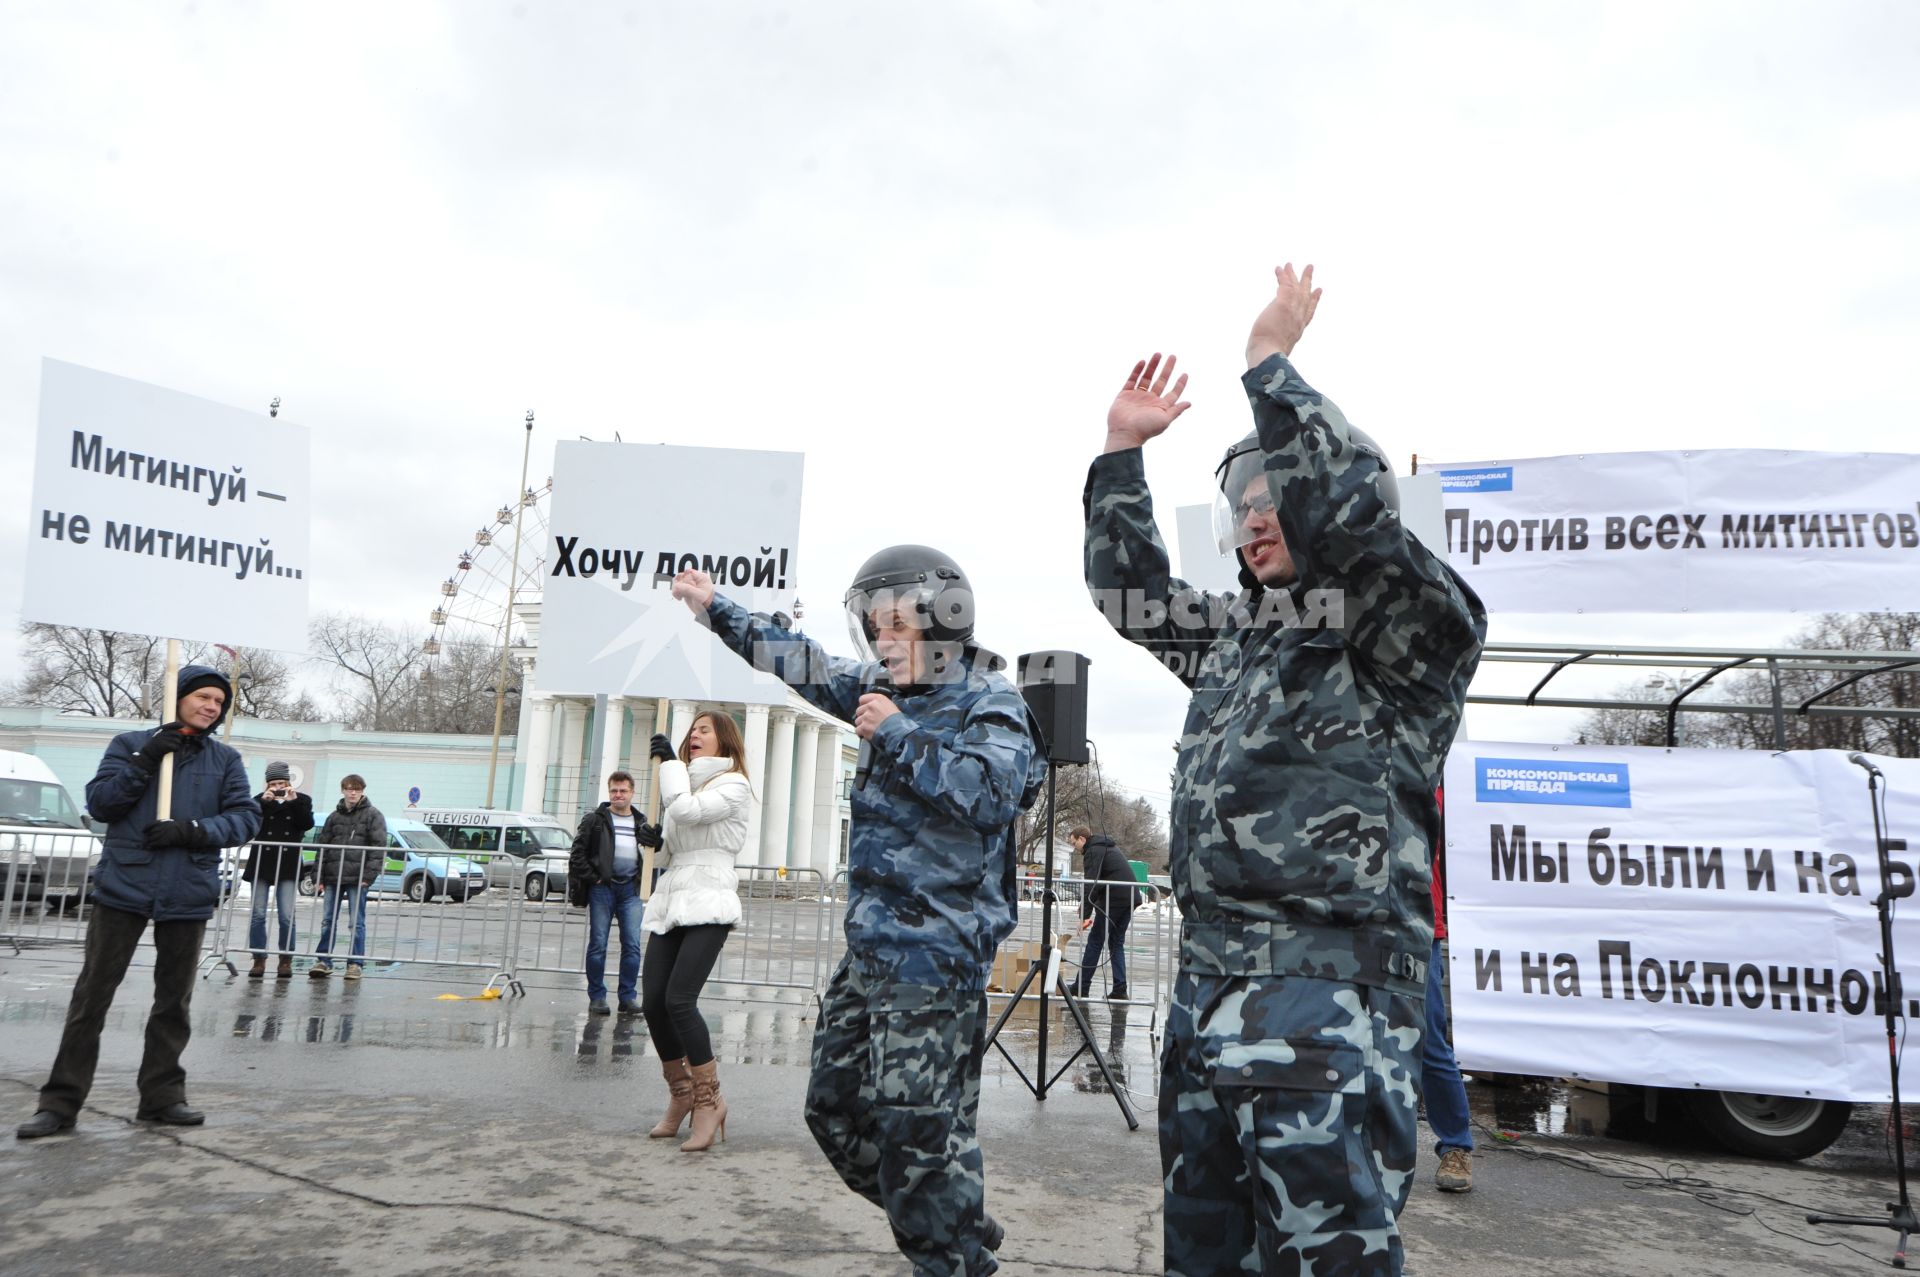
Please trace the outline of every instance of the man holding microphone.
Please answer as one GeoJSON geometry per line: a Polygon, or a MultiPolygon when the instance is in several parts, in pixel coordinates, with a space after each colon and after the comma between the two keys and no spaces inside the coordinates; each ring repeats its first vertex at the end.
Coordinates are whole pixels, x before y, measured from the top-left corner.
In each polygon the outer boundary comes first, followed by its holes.
{"type": "Polygon", "coordinates": [[[995,950],[1014,924],[1013,823],[1037,794],[1048,769],[1024,701],[992,655],[974,642],[971,584],[951,558],[925,546],[901,545],[876,553],[862,566],[844,600],[861,661],[830,657],[813,641],[718,595],[706,572],[682,572],[671,588],[737,655],[786,681],[816,706],[853,725],[863,742],[864,765],[852,797],[846,956],[830,981],[815,1036],[805,1118],[817,1141],[848,1186],[886,1211],[897,1244],[918,1277],[976,1277],[996,1271],[1002,1232],[984,1210],[984,1170],[975,1127],[986,1032],[985,989],[995,950]]]}

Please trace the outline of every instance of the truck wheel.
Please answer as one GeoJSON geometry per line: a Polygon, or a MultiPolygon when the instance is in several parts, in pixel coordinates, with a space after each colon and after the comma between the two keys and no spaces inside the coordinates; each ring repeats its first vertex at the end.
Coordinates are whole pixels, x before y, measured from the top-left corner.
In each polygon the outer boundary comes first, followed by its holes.
{"type": "Polygon", "coordinates": [[[546,880],[544,875],[535,873],[528,876],[525,882],[524,892],[527,900],[537,902],[544,900],[546,893],[546,880]]]}
{"type": "Polygon", "coordinates": [[[426,875],[422,874],[409,879],[405,883],[403,889],[405,897],[409,900],[418,903],[422,903],[432,899],[436,892],[426,875]]]}
{"type": "Polygon", "coordinates": [[[297,893],[304,897],[312,897],[319,894],[316,872],[309,870],[301,873],[297,881],[297,893]]]}
{"type": "Polygon", "coordinates": [[[1783,1097],[1740,1092],[1704,1091],[1690,1094],[1690,1108],[1695,1118],[1708,1134],[1734,1153],[1775,1160],[1799,1160],[1823,1151],[1837,1139],[1850,1119],[1852,1104],[1841,1101],[1783,1097]]]}

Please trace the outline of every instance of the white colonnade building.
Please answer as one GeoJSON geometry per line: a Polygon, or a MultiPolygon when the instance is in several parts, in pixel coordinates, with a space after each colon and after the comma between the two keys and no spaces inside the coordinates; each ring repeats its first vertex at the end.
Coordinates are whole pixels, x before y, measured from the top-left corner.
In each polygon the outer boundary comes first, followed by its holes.
{"type": "Polygon", "coordinates": [[[660,719],[661,703],[652,698],[567,696],[544,693],[537,687],[539,604],[515,605],[530,645],[512,652],[519,670],[521,692],[513,790],[496,805],[523,811],[544,811],[571,825],[606,798],[606,776],[623,769],[636,777],[637,802],[644,806],[650,791],[654,765],[648,754],[649,738],[659,730],[678,745],[698,714],[710,711],[728,715],[742,730],[749,778],[757,799],[747,837],[761,867],[817,871],[825,881],[845,866],[850,818],[850,790],[860,742],[850,727],[788,692],[784,704],[769,706],[676,699],[666,703],[666,719],[660,719]]]}

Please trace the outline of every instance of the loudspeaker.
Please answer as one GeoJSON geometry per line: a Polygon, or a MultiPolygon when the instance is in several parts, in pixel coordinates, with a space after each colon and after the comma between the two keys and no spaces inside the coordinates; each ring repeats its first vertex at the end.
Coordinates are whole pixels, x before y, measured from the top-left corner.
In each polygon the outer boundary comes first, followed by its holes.
{"type": "Polygon", "coordinates": [[[1087,735],[1089,659],[1072,651],[1044,651],[1025,654],[1018,658],[1018,678],[1023,697],[1041,727],[1046,741],[1049,762],[1084,765],[1092,760],[1087,735]]]}

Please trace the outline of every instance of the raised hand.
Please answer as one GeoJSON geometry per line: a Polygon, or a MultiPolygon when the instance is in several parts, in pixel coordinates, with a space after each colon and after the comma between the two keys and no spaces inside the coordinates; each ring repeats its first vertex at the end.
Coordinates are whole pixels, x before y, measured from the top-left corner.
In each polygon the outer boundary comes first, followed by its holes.
{"type": "Polygon", "coordinates": [[[1290,262],[1274,270],[1277,287],[1275,296],[1256,317],[1249,335],[1246,351],[1248,367],[1254,367],[1275,353],[1288,357],[1313,318],[1322,290],[1313,286],[1313,267],[1310,263],[1298,276],[1290,262]]]}
{"type": "Polygon", "coordinates": [[[1169,355],[1162,367],[1160,354],[1135,364],[1109,409],[1105,451],[1110,452],[1139,447],[1164,431],[1192,405],[1179,399],[1187,384],[1187,375],[1181,374],[1168,390],[1168,382],[1174,371],[1178,357],[1169,355]]]}
{"type": "Polygon", "coordinates": [[[672,596],[685,602],[696,615],[703,614],[710,604],[715,592],[714,581],[707,572],[696,569],[688,569],[676,574],[671,584],[672,596]]]}

